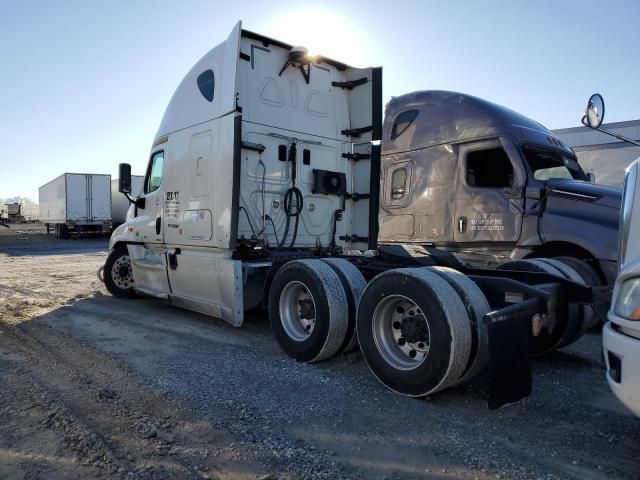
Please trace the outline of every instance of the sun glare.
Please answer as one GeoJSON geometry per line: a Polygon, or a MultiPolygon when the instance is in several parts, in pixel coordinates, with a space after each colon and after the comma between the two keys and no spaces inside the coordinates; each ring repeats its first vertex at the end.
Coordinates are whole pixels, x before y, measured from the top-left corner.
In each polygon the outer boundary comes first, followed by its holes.
{"type": "Polygon", "coordinates": [[[268,35],[285,41],[293,45],[306,47],[311,55],[322,55],[354,66],[363,67],[375,62],[370,56],[368,47],[370,42],[367,36],[356,21],[335,13],[325,8],[309,6],[294,9],[280,13],[266,20],[264,31],[268,35]]]}

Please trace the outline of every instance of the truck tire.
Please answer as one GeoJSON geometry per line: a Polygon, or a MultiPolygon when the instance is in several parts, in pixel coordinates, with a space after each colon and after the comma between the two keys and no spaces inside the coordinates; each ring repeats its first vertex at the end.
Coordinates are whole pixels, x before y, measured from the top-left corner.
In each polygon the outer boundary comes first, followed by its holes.
{"type": "Polygon", "coordinates": [[[387,271],[376,276],[367,286],[362,296],[357,312],[357,330],[360,347],[367,365],[378,380],[390,390],[412,397],[426,396],[459,383],[468,363],[471,349],[471,326],[463,301],[453,287],[439,275],[425,268],[401,268],[387,271]]]}
{"type": "Polygon", "coordinates": [[[316,362],[329,358],[337,353],[344,342],[347,334],[348,322],[347,296],[337,273],[326,263],[317,259],[306,259],[288,262],[278,270],[271,285],[269,293],[269,317],[274,335],[283,351],[291,357],[304,362],[316,362]]]}
{"type": "MultiPolygon", "coordinates": [[[[593,287],[600,287],[604,285],[599,275],[593,266],[586,261],[575,257],[569,257],[563,256],[554,258],[568,265],[578,272],[587,285],[593,287]]],[[[586,307],[591,309],[594,316],[592,325],[587,328],[594,327],[602,323],[606,323],[608,310],[609,306],[603,302],[586,307]]]]}
{"type": "Polygon", "coordinates": [[[452,268],[436,266],[437,267],[425,267],[442,277],[455,289],[465,305],[471,328],[471,347],[469,359],[459,383],[465,382],[476,376],[487,365],[489,358],[488,331],[483,319],[484,315],[489,312],[491,308],[482,290],[468,277],[462,273],[452,268]]]}
{"type": "Polygon", "coordinates": [[[105,285],[108,291],[114,296],[120,298],[135,298],[137,295],[133,287],[134,285],[133,273],[129,254],[126,248],[116,248],[108,255],[103,272],[105,285]]]}
{"type": "MultiPolygon", "coordinates": [[[[569,345],[579,339],[594,322],[594,316],[593,311],[589,306],[579,304],[576,305],[578,317],[577,322],[576,329],[573,334],[570,334],[563,346],[569,345]]],[[[586,283],[580,274],[572,267],[566,263],[554,258],[545,258],[540,260],[553,266],[562,272],[566,278],[580,284],[586,285],[586,283]]]]}
{"type": "MultiPolygon", "coordinates": [[[[550,335],[546,335],[534,336],[530,333],[529,342],[529,351],[532,356],[537,356],[546,354],[556,350],[561,347],[569,335],[575,332],[578,321],[578,313],[576,305],[567,305],[558,309],[555,328],[550,335]]],[[[564,278],[567,278],[559,269],[545,262],[538,258],[532,258],[508,262],[499,266],[497,269],[547,273],[564,278]]]]}
{"type": "Polygon", "coordinates": [[[344,341],[339,350],[344,353],[350,353],[354,351],[358,348],[357,335],[355,326],[356,322],[357,309],[362,293],[366,287],[367,283],[362,274],[352,263],[345,259],[341,258],[325,258],[321,260],[328,264],[339,277],[345,292],[347,300],[348,318],[347,334],[344,341]]]}

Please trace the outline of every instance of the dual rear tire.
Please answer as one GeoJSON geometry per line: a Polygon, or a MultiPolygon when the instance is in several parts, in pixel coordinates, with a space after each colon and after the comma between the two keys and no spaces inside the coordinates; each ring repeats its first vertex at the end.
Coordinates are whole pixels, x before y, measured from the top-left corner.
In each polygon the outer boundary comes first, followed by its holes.
{"type": "Polygon", "coordinates": [[[488,302],[477,285],[461,273],[445,267],[427,267],[423,268],[407,268],[390,270],[379,275],[372,280],[363,294],[358,311],[357,325],[359,342],[365,360],[372,372],[380,382],[393,391],[413,397],[422,397],[459,384],[471,378],[484,368],[488,360],[488,345],[486,328],[481,318],[490,310],[488,302]]]}
{"type": "Polygon", "coordinates": [[[467,277],[454,270],[443,267],[396,269],[379,274],[368,285],[356,267],[343,259],[313,259],[288,262],[277,273],[270,288],[269,316],[274,334],[281,348],[290,356],[300,361],[315,362],[327,359],[339,352],[347,352],[359,344],[366,362],[378,380],[391,390],[413,397],[425,396],[468,380],[484,368],[488,359],[487,330],[481,318],[489,311],[489,304],[477,285],[467,277]]]}
{"type": "Polygon", "coordinates": [[[327,359],[336,354],[348,344],[353,333],[353,327],[350,333],[349,300],[343,282],[334,267],[321,260],[315,259],[289,261],[278,270],[271,285],[269,295],[269,317],[274,336],[284,352],[291,357],[304,362],[316,362],[327,359]]]}

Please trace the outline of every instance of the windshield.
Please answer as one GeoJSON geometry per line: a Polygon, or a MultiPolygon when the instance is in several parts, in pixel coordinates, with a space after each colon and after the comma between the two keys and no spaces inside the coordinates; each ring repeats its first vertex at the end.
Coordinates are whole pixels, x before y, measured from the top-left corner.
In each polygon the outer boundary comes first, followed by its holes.
{"type": "Polygon", "coordinates": [[[527,146],[522,149],[527,162],[535,179],[543,181],[555,178],[566,179],[587,180],[587,176],[582,169],[576,159],[555,150],[544,148],[527,146]]]}

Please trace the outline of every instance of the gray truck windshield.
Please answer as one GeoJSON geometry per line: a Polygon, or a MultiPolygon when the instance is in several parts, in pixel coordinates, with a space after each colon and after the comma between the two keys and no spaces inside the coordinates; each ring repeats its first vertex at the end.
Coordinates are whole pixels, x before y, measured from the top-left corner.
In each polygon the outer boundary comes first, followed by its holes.
{"type": "Polygon", "coordinates": [[[587,176],[575,159],[555,150],[545,148],[533,147],[524,147],[523,152],[526,160],[535,179],[543,181],[553,178],[560,178],[582,180],[587,180],[587,176]]]}

